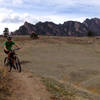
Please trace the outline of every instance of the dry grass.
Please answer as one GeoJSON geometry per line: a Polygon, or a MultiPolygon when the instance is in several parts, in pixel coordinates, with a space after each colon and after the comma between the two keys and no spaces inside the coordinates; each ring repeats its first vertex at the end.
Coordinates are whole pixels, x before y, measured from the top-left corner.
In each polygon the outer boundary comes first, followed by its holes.
{"type": "MultiPolygon", "coordinates": [[[[92,78],[93,79],[96,77],[100,76],[100,37],[94,37],[90,38],[86,37],[60,37],[44,36],[40,36],[39,40],[31,40],[28,36],[22,37],[24,36],[20,36],[18,37],[14,37],[14,39],[22,48],[18,53],[22,63],[22,67],[23,71],[26,71],[31,72],[35,75],[38,75],[44,77],[51,77],[52,79],[62,81],[66,83],[67,82],[75,83],[77,86],[85,88],[84,87],[88,85],[89,85],[89,89],[91,90],[96,83],[97,80],[98,82],[99,83],[100,83],[100,81],[99,79],[95,79],[95,81],[93,82],[92,78]],[[93,84],[94,85],[90,85],[90,82],[92,82],[93,84]],[[90,81],[88,80],[92,80],[92,81],[90,81]],[[84,82],[85,86],[83,84],[84,82]]],[[[0,64],[2,65],[5,55],[3,54],[3,55],[0,59],[0,64]]],[[[3,43],[4,39],[0,39],[2,40],[0,42],[3,43]]],[[[3,45],[0,49],[3,51],[3,45]]],[[[100,84],[97,83],[98,87],[100,84]]],[[[86,88],[88,88],[87,86],[86,88]]],[[[93,92],[92,90],[91,92],[93,92]]],[[[100,87],[99,88],[100,90],[100,87]]]]}
{"type": "Polygon", "coordinates": [[[46,85],[48,92],[49,90],[52,94],[51,100],[52,99],[53,100],[75,100],[75,93],[72,91],[66,90],[64,86],[64,84],[62,84],[59,82],[58,82],[55,80],[48,78],[42,78],[42,82],[46,85]]]}
{"type": "Polygon", "coordinates": [[[4,66],[1,67],[0,65],[0,100],[9,100],[7,99],[8,97],[8,96],[12,95],[10,93],[9,86],[9,82],[8,73],[6,69],[5,70],[4,66]]]}

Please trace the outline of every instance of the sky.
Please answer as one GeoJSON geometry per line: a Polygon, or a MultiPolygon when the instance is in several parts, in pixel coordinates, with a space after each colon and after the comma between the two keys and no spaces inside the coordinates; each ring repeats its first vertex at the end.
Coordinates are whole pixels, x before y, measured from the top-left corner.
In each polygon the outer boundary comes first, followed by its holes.
{"type": "Polygon", "coordinates": [[[2,34],[5,27],[9,28],[9,32],[14,31],[19,28],[19,26],[23,25],[25,21],[29,22],[30,23],[35,24],[39,22],[40,21],[44,22],[47,21],[53,22],[57,24],[61,23],[61,24],[65,22],[66,21],[70,20],[83,22],[86,18],[93,18],[95,17],[100,18],[100,0],[0,0],[0,34],[2,34]]]}

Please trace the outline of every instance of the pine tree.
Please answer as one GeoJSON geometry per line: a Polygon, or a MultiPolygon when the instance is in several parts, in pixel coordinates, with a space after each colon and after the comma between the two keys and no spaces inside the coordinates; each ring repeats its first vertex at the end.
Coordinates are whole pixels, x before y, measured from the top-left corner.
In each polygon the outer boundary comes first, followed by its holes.
{"type": "Polygon", "coordinates": [[[3,32],[4,37],[7,37],[9,34],[9,29],[7,28],[5,28],[3,32]]]}

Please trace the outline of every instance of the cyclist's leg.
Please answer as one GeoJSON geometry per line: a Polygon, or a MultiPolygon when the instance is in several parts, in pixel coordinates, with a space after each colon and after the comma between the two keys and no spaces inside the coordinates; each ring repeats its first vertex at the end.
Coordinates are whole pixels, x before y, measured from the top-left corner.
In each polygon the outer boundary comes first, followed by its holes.
{"type": "Polygon", "coordinates": [[[8,55],[9,51],[4,50],[4,53],[8,55]]]}
{"type": "Polygon", "coordinates": [[[13,58],[10,57],[9,60],[10,68],[9,72],[11,72],[12,68],[16,69],[15,65],[13,63],[13,58]]]}
{"type": "Polygon", "coordinates": [[[11,51],[6,51],[4,48],[4,53],[8,55],[8,60],[10,57],[11,51]]]}
{"type": "Polygon", "coordinates": [[[8,54],[8,58],[12,57],[11,56],[11,51],[9,51],[8,54]]]}
{"type": "Polygon", "coordinates": [[[15,61],[16,60],[12,59],[12,65],[14,69],[16,69],[15,65],[15,61]]]}
{"type": "Polygon", "coordinates": [[[15,60],[12,52],[11,51],[9,55],[8,55],[11,59],[12,66],[15,70],[16,69],[15,64],[15,60]]]}
{"type": "Polygon", "coordinates": [[[9,58],[9,62],[10,66],[9,72],[11,72],[12,68],[11,58],[10,60],[9,58]]]}
{"type": "MultiPolygon", "coordinates": [[[[4,52],[7,56],[9,52],[10,51],[6,51],[4,48],[4,52]]],[[[9,63],[9,57],[8,60],[6,64],[8,67],[9,63]]]]}
{"type": "Polygon", "coordinates": [[[11,51],[8,51],[4,50],[5,54],[9,55],[8,56],[8,63],[10,64],[10,68],[9,72],[11,72],[12,68],[12,66],[15,70],[16,68],[14,65],[14,61],[11,59],[13,59],[12,56],[11,51]]]}

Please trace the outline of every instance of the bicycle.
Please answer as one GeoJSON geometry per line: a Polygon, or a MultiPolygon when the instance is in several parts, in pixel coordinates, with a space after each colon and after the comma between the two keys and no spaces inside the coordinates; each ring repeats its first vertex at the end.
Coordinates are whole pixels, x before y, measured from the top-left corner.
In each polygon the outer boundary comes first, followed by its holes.
{"type": "Polygon", "coordinates": [[[5,57],[4,61],[4,65],[7,66],[11,67],[10,68],[9,71],[10,73],[13,67],[16,71],[16,68],[18,72],[21,72],[21,64],[19,59],[16,53],[15,52],[16,50],[20,50],[18,48],[17,49],[11,50],[10,57],[8,58],[9,57],[5,57]]]}

